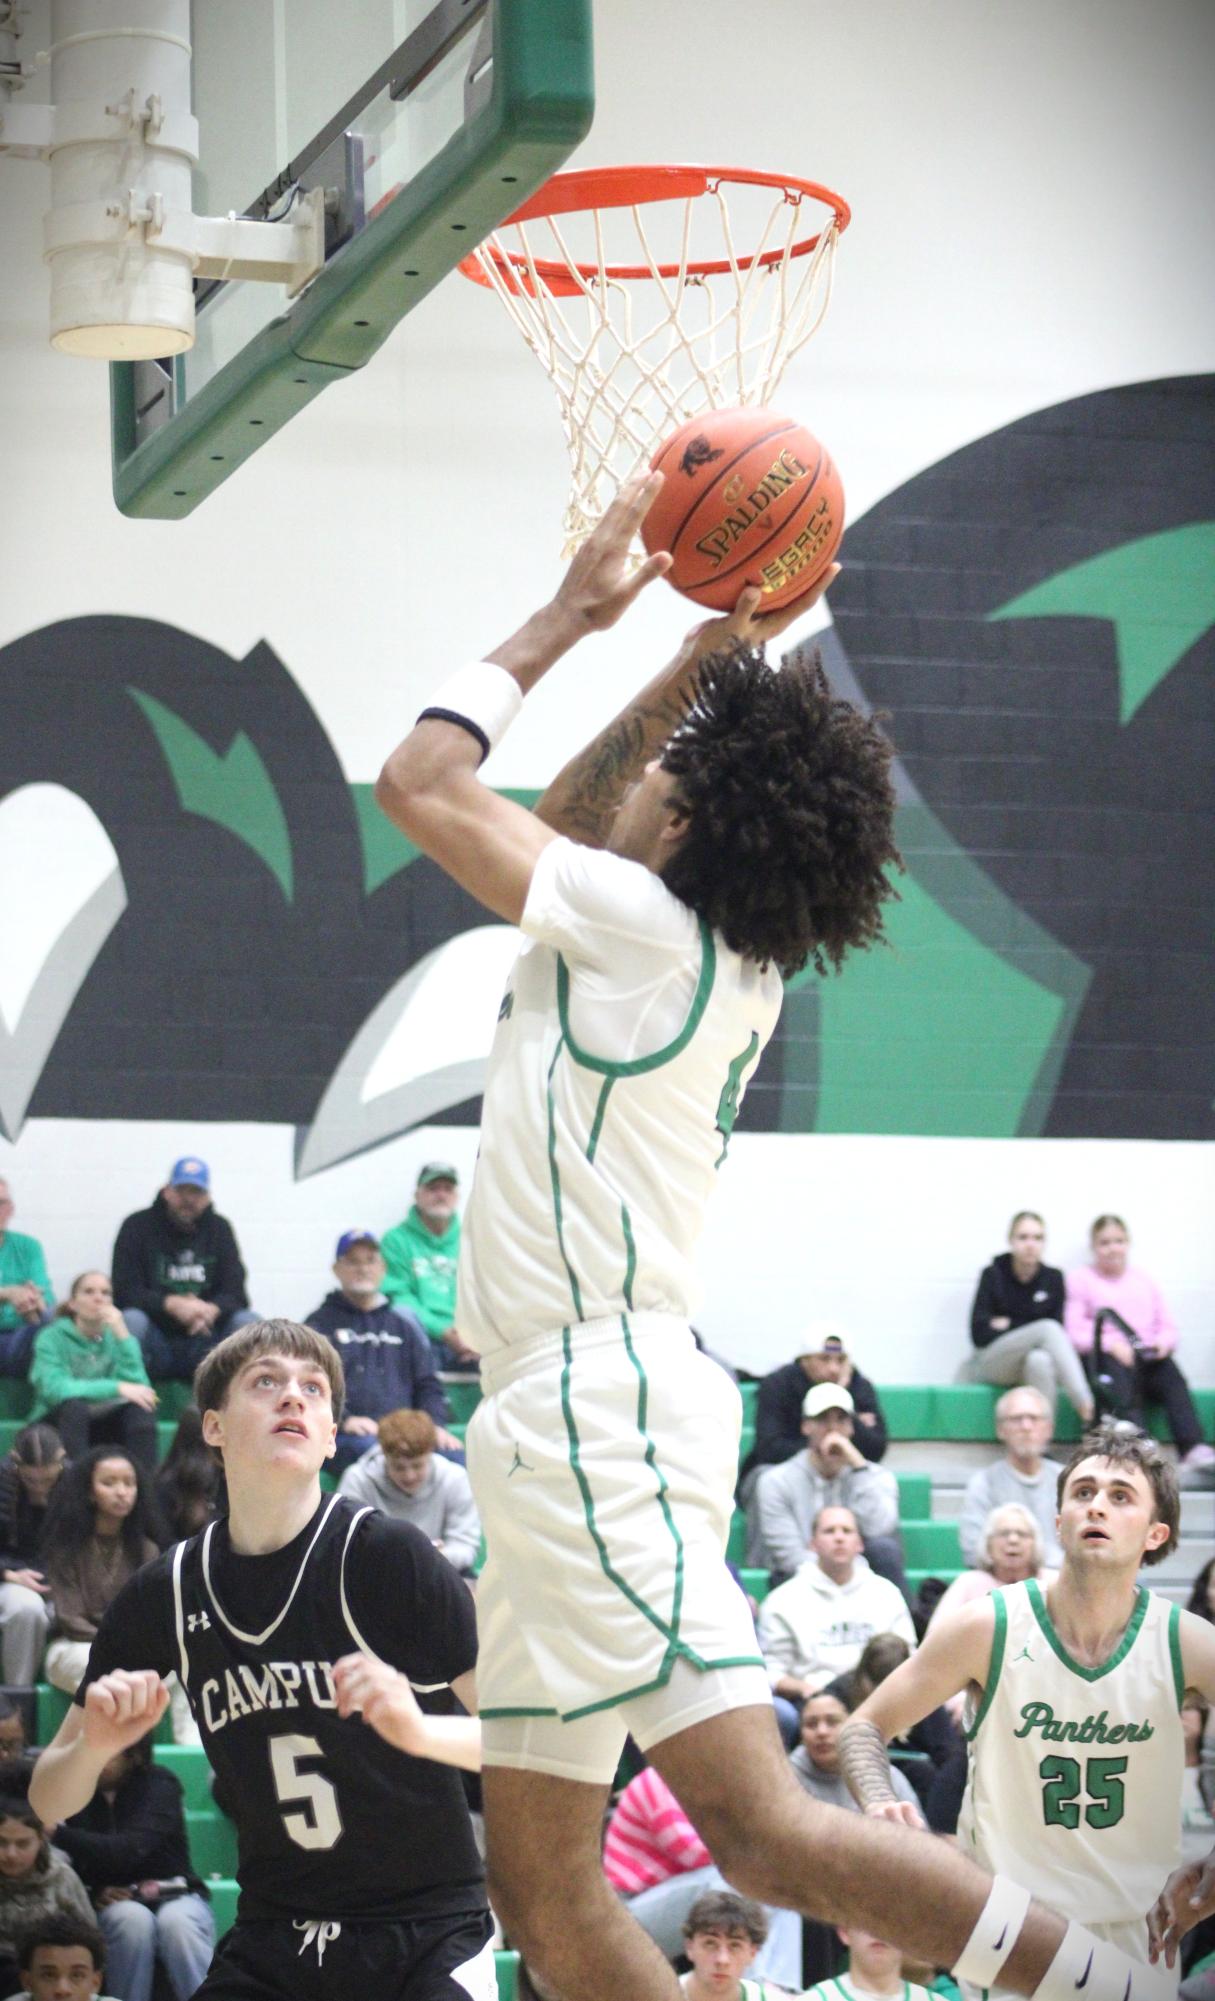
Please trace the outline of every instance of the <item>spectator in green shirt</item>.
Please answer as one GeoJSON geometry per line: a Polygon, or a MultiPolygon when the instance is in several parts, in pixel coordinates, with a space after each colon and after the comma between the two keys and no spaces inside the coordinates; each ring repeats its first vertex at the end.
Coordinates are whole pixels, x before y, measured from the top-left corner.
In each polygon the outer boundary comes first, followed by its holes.
{"type": "Polygon", "coordinates": [[[148,1379],[141,1348],[114,1304],[109,1276],[99,1271],[88,1271],[76,1278],[59,1317],[37,1334],[30,1377],[34,1390],[33,1417],[47,1417],[59,1432],[70,1459],[75,1460],[92,1445],[107,1443],[119,1446],[151,1476],[155,1473],[157,1450],[155,1411],[158,1398],[148,1379]]]}
{"type": "Polygon", "coordinates": [[[0,1178],[0,1376],[24,1377],[27,1373],[36,1332],[49,1321],[54,1297],[39,1240],[9,1228],[15,1207],[8,1182],[0,1178]]]}
{"type": "Polygon", "coordinates": [[[380,1246],[387,1267],[382,1290],[392,1306],[409,1310],[422,1322],[435,1351],[436,1366],[445,1371],[476,1372],[479,1357],[463,1342],[456,1325],[456,1277],[460,1238],[460,1221],[457,1213],[458,1179],[457,1169],[448,1162],[429,1162],[419,1170],[413,1205],[404,1221],[383,1235],[380,1246]]]}

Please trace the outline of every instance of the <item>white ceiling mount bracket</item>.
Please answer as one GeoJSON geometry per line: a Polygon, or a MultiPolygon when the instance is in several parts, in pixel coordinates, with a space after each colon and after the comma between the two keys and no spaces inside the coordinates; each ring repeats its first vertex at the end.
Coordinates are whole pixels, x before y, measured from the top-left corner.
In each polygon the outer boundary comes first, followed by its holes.
{"type": "Polygon", "coordinates": [[[16,61],[18,7],[0,0],[0,154],[47,161],[51,171],[51,205],[44,218],[44,254],[51,271],[51,341],[60,351],[91,357],[127,360],[167,358],[194,345],[194,279],[233,279],[281,284],[293,298],[323,268],[325,255],[325,196],[322,188],[296,194],[284,216],[274,221],[194,215],[191,182],[199,151],[199,128],[191,109],[190,0],[51,0],[51,105],[16,105],[11,95],[33,66],[16,61]]]}

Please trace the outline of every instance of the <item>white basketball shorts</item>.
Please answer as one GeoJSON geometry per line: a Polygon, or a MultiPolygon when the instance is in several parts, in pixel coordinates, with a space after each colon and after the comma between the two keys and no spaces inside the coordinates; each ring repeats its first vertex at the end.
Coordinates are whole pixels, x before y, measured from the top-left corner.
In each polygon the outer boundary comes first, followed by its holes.
{"type": "Polygon", "coordinates": [[[742,1419],[738,1389],[718,1364],[700,1355],[685,1323],[660,1315],[625,1315],[579,1326],[493,1358],[483,1368],[484,1392],[466,1435],[468,1466],[486,1537],[487,1561],[478,1583],[478,1695],[485,1731],[485,1760],[587,1780],[610,1781],[627,1731],[645,1748],[712,1713],[772,1699],[747,1601],[724,1564],[742,1419]]]}

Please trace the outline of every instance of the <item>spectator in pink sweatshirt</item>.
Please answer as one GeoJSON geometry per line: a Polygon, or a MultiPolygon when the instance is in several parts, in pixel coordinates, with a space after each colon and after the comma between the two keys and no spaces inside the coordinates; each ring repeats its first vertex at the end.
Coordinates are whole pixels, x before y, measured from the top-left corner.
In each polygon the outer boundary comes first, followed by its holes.
{"type": "Polygon", "coordinates": [[[1143,1426],[1145,1404],[1161,1404],[1183,1465],[1192,1468],[1215,1466],[1215,1448],[1203,1441],[1198,1416],[1185,1378],[1173,1357],[1178,1333],[1158,1286],[1149,1275],[1128,1265],[1129,1233],[1122,1218],[1108,1213],[1097,1218],[1090,1232],[1092,1263],[1067,1274],[1065,1328],[1114,1413],[1143,1426]],[[1099,1363],[1093,1352],[1098,1319],[1101,1323],[1099,1363]]]}

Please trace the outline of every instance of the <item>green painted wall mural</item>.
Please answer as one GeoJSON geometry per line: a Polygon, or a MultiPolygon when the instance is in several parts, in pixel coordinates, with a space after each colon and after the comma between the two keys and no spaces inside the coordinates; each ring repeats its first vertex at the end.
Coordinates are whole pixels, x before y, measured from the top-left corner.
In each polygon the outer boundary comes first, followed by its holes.
{"type": "MultiPolygon", "coordinates": [[[[1215,1120],[1215,394],[1209,377],[1119,388],[1028,417],[927,469],[849,528],[823,660],[838,691],[891,715],[905,871],[885,948],[854,959],[833,979],[799,976],[738,1117],[740,1130],[997,1136],[1027,1134],[1210,1137],[1215,1120]]],[[[11,1139],[30,1115],[268,1120],[298,1127],[297,1172],[310,1172],[426,1120],[471,1120],[510,936],[381,818],[368,784],[351,784],[287,665],[264,643],[240,662],[191,635],[150,621],[98,614],[34,631],[0,652],[8,726],[0,743],[0,800],[28,784],[59,785],[85,803],[115,855],[113,874],[67,922],[38,994],[39,1037],[0,1031],[0,1126],[11,1139]],[[401,1054],[402,1027],[423,988],[455,1025],[454,1055],[439,1068],[401,1054]]]]}

